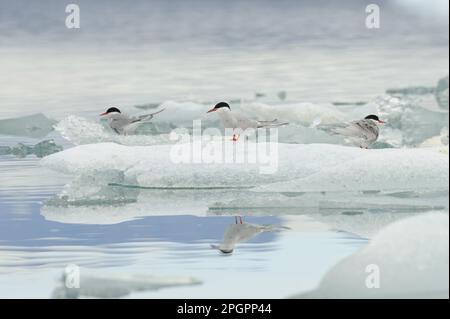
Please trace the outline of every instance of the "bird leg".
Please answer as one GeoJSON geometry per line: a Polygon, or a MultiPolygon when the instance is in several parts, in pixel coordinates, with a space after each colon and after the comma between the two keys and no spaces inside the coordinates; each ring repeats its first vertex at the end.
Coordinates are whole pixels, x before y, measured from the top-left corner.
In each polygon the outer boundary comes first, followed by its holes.
{"type": "Polygon", "coordinates": [[[234,134],[232,140],[232,141],[237,142],[240,136],[241,135],[234,134]]]}

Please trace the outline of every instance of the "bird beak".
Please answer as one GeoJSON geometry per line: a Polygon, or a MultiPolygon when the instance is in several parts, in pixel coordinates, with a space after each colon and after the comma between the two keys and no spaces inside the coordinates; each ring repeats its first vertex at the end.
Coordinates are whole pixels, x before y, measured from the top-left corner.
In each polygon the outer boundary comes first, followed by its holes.
{"type": "Polygon", "coordinates": [[[218,109],[214,108],[210,110],[206,113],[209,113],[217,111],[217,110],[218,109]]]}
{"type": "Polygon", "coordinates": [[[101,113],[100,116],[104,116],[108,114],[107,112],[103,112],[105,113],[101,113]]]}
{"type": "Polygon", "coordinates": [[[378,123],[383,124],[385,124],[387,122],[380,120],[379,119],[378,123]]]}

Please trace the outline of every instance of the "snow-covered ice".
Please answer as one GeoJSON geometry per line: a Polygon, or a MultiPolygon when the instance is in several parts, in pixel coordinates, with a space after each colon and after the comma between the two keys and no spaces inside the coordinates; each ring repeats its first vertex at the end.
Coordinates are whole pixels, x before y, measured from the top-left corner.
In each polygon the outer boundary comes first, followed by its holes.
{"type": "Polygon", "coordinates": [[[45,136],[51,132],[56,121],[50,119],[43,114],[39,113],[38,114],[34,114],[17,118],[3,119],[0,120],[0,134],[7,135],[19,136],[36,138],[40,138],[45,136]]]}
{"type": "Polygon", "coordinates": [[[134,292],[141,292],[151,290],[158,290],[164,288],[176,287],[190,285],[198,285],[202,282],[192,277],[174,276],[161,277],[139,274],[109,274],[107,275],[90,271],[86,275],[84,268],[80,273],[80,277],[79,288],[67,288],[64,275],[62,276],[61,285],[55,288],[51,296],[56,299],[77,298],[119,298],[127,296],[134,292]]]}
{"type": "Polygon", "coordinates": [[[299,295],[300,298],[449,298],[449,218],[448,213],[429,213],[408,218],[394,223],[381,230],[368,244],[359,251],[335,265],[323,278],[318,288],[311,292],[299,295]],[[379,282],[373,281],[369,277],[374,272],[375,266],[379,275],[379,282]],[[377,283],[377,288],[368,288],[377,283]]]}
{"type": "MultiPolygon", "coordinates": [[[[79,146],[45,157],[42,161],[43,166],[64,173],[76,175],[108,173],[113,170],[123,173],[123,184],[151,188],[248,187],[262,186],[256,191],[273,192],[298,192],[390,190],[415,190],[448,189],[448,157],[433,149],[390,149],[362,150],[357,148],[323,144],[298,145],[290,144],[272,144],[279,154],[271,154],[270,159],[277,168],[274,174],[261,174],[260,168],[266,163],[219,164],[191,163],[185,164],[175,163],[171,157],[173,145],[141,146],[132,147],[109,143],[99,143],[79,146]]],[[[237,147],[236,152],[245,158],[247,149],[237,147]]],[[[223,143],[211,141],[210,147],[221,148],[223,143]]]]}

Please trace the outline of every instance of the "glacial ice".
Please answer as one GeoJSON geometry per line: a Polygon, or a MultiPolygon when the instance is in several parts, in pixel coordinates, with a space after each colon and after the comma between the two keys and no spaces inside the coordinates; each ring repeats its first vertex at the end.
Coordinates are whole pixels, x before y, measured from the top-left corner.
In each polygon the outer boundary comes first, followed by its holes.
{"type": "Polygon", "coordinates": [[[48,118],[44,115],[40,113],[31,115],[17,118],[5,119],[0,120],[0,134],[7,135],[19,136],[36,138],[40,138],[44,137],[53,131],[53,125],[57,122],[48,118]]]}
{"type": "MultiPolygon", "coordinates": [[[[432,149],[390,149],[362,150],[358,148],[335,145],[319,144],[298,145],[269,143],[274,154],[267,157],[267,162],[254,164],[246,163],[239,164],[175,163],[171,156],[179,149],[185,147],[190,150],[191,144],[171,145],[141,146],[130,147],[113,143],[101,143],[78,146],[46,157],[40,162],[46,167],[66,174],[81,175],[95,173],[105,173],[111,170],[123,172],[123,184],[135,186],[157,188],[188,188],[247,187],[262,186],[256,191],[271,192],[301,192],[390,190],[388,191],[409,190],[435,190],[448,189],[448,157],[432,149]],[[273,174],[264,173],[263,168],[275,169],[273,174]]],[[[203,150],[203,155],[212,149],[222,150],[222,142],[209,142],[203,150]]],[[[248,153],[238,146],[234,151],[243,159],[248,153]]],[[[232,150],[236,145],[229,141],[224,143],[232,150]]]]}
{"type": "Polygon", "coordinates": [[[90,121],[82,117],[70,115],[55,126],[55,130],[59,132],[65,139],[76,145],[107,142],[113,142],[125,145],[153,145],[170,143],[170,139],[168,134],[150,135],[130,135],[128,136],[118,135],[111,131],[106,129],[102,124],[90,121]]]}
{"type": "Polygon", "coordinates": [[[87,272],[83,269],[80,273],[80,277],[79,288],[66,288],[65,275],[62,275],[61,284],[55,288],[52,294],[52,298],[59,299],[87,297],[92,298],[118,298],[125,297],[134,292],[139,292],[151,290],[157,290],[162,288],[175,287],[190,285],[198,285],[202,282],[191,277],[173,276],[160,277],[156,276],[132,274],[109,274],[107,275],[95,272],[96,271],[87,272]]]}
{"type": "Polygon", "coordinates": [[[382,229],[367,245],[354,254],[335,265],[323,278],[318,288],[310,292],[296,296],[300,298],[449,298],[449,218],[448,213],[427,213],[404,219],[393,223],[382,229]],[[379,273],[379,288],[368,288],[366,284],[376,284],[369,275],[376,275],[377,269],[379,273]]]}
{"type": "Polygon", "coordinates": [[[382,150],[372,150],[366,153],[355,153],[355,158],[338,165],[325,167],[320,171],[303,178],[262,186],[255,190],[262,192],[314,192],[371,191],[427,190],[440,189],[448,189],[449,178],[448,169],[449,162],[447,156],[436,151],[415,149],[384,149],[382,150]]]}
{"type": "MultiPolygon", "coordinates": [[[[89,224],[115,224],[136,219],[147,216],[165,216],[186,215],[207,216],[209,205],[221,200],[230,200],[244,195],[236,191],[206,190],[186,190],[180,191],[150,190],[113,186],[109,186],[110,191],[109,195],[104,192],[93,195],[86,195],[82,185],[73,186],[72,191],[67,191],[48,201],[41,207],[41,214],[45,219],[62,223],[89,224]],[[123,201],[124,197],[130,201],[123,201]],[[78,190],[81,194],[76,194],[78,190]]],[[[104,186],[96,186],[101,190],[107,190],[104,186]]],[[[95,186],[86,186],[92,190],[95,186]]]]}
{"type": "Polygon", "coordinates": [[[381,127],[379,141],[386,142],[395,146],[415,146],[419,145],[428,139],[434,136],[439,135],[442,129],[449,126],[449,121],[448,112],[427,106],[424,101],[406,97],[401,98],[390,96],[381,96],[370,103],[377,106],[377,113],[388,124],[381,127]]]}
{"type": "MultiPolygon", "coordinates": [[[[298,215],[330,216],[335,215],[342,216],[341,221],[348,221],[347,225],[333,223],[337,228],[365,236],[369,233],[373,233],[381,222],[370,224],[366,220],[383,221],[386,214],[400,217],[408,214],[432,210],[448,211],[448,192],[418,193],[396,193],[390,194],[376,193],[316,193],[296,194],[266,193],[250,193],[250,190],[200,190],[196,189],[188,190],[151,190],[114,186],[85,184],[76,182],[66,186],[62,193],[44,203],[41,209],[41,214],[45,219],[62,223],[79,224],[114,224],[136,219],[146,216],[190,215],[201,216],[212,216],[243,215],[247,216],[298,215]]],[[[95,178],[90,178],[89,181],[100,181],[95,178]]]]}
{"type": "MultiPolygon", "coordinates": [[[[419,96],[403,95],[397,96],[385,95],[363,105],[353,104],[338,105],[297,102],[276,102],[269,104],[256,101],[235,101],[232,105],[232,110],[250,118],[261,120],[270,120],[277,119],[283,122],[290,122],[289,126],[279,129],[279,141],[285,143],[323,143],[346,144],[344,139],[337,136],[331,136],[315,128],[316,123],[327,124],[351,121],[362,118],[370,114],[379,114],[388,124],[381,126],[379,141],[374,147],[379,148],[410,146],[418,146],[426,140],[439,134],[442,128],[449,126],[448,111],[439,107],[434,96],[429,94],[419,96]]],[[[163,103],[158,107],[167,109],[152,121],[139,126],[134,135],[126,136],[119,136],[112,132],[104,125],[76,116],[70,116],[59,123],[56,128],[64,137],[76,145],[105,142],[114,142],[125,145],[154,145],[171,143],[168,133],[177,128],[186,128],[188,133],[192,131],[194,120],[202,120],[202,129],[211,128],[221,128],[218,118],[212,114],[205,114],[211,105],[192,102],[180,102],[168,101],[163,103]]]]}
{"type": "Polygon", "coordinates": [[[6,146],[0,146],[0,155],[14,155],[20,158],[25,157],[29,155],[34,155],[39,158],[41,158],[49,155],[63,150],[62,146],[58,145],[52,140],[46,140],[33,145],[26,145],[22,143],[12,147],[6,146]]]}
{"type": "Polygon", "coordinates": [[[438,82],[435,93],[436,99],[440,107],[447,110],[449,109],[449,76],[448,76],[444,78],[443,78],[438,82]]]}
{"type": "Polygon", "coordinates": [[[326,123],[327,124],[339,121],[344,121],[349,119],[349,115],[329,105],[321,105],[310,103],[291,103],[287,104],[271,105],[253,102],[243,106],[240,111],[249,117],[261,120],[268,119],[277,119],[282,122],[286,122],[300,124],[305,126],[309,126],[318,118],[320,118],[322,123],[326,123]]]}

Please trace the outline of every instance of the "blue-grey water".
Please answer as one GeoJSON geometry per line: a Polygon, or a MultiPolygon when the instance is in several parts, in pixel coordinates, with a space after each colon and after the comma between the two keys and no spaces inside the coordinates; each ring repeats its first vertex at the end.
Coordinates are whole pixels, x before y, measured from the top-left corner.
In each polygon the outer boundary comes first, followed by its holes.
{"type": "MultiPolygon", "coordinates": [[[[226,99],[254,99],[257,94],[266,96],[269,104],[281,91],[286,93],[286,102],[299,103],[368,102],[390,89],[413,86],[434,87],[441,78],[448,75],[448,1],[379,1],[381,9],[381,29],[369,30],[364,25],[366,1],[353,0],[340,2],[295,0],[167,1],[76,1],[81,10],[81,29],[72,31],[65,27],[65,3],[58,1],[0,1],[0,120],[41,113],[57,122],[69,115],[82,115],[95,121],[108,104],[132,109],[136,105],[169,101],[204,103],[226,99]]],[[[52,206],[45,203],[64,192],[64,186],[73,179],[41,167],[37,155],[0,154],[0,298],[51,298],[56,288],[64,286],[61,278],[68,264],[79,265],[82,275],[92,273],[114,279],[130,275],[140,278],[146,276],[195,278],[193,284],[124,293],[122,297],[155,298],[283,298],[314,289],[328,269],[368,243],[366,233],[353,233],[353,227],[337,227],[323,214],[317,219],[310,211],[275,209],[270,212],[247,209],[231,212],[197,210],[195,194],[182,193],[171,196],[193,204],[176,208],[175,214],[145,215],[145,199],[160,194],[141,190],[137,201],[132,190],[124,190],[132,201],[112,205],[109,217],[108,205],[52,206]],[[280,231],[261,233],[236,246],[232,255],[225,255],[210,246],[220,244],[226,228],[235,223],[235,215],[243,215],[245,224],[284,226],[280,231]]],[[[20,142],[30,146],[51,138],[62,148],[74,147],[56,132],[32,137],[32,128],[24,134],[4,133],[0,126],[0,146],[16,147],[20,142]]],[[[389,220],[401,219],[404,215],[391,216],[397,209],[384,206],[364,213],[377,213],[389,220]]],[[[448,196],[448,192],[413,213],[427,212],[434,205],[445,211],[441,204],[448,196]]],[[[331,213],[360,216],[361,212],[337,209],[331,213]]]]}

